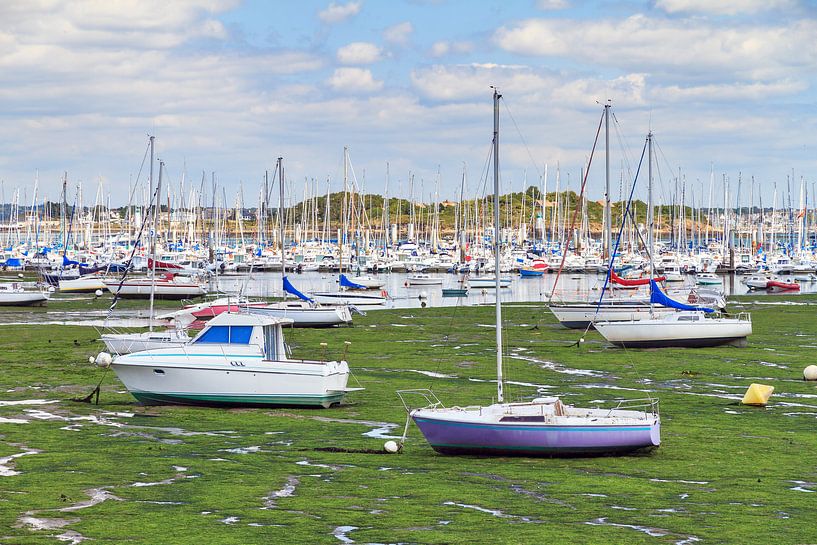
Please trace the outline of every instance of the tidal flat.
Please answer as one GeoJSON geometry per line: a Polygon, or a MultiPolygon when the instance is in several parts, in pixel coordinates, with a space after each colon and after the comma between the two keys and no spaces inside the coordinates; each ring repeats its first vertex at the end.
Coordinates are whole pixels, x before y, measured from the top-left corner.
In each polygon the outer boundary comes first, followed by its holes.
{"type": "MultiPolygon", "coordinates": [[[[660,398],[663,445],[654,451],[619,457],[573,458],[449,457],[435,454],[412,424],[402,454],[380,454],[384,441],[401,436],[407,416],[395,390],[430,387],[446,405],[487,404],[495,397],[495,352],[492,307],[373,310],[349,328],[285,331],[295,357],[322,357],[321,342],[327,343],[326,358],[339,358],[349,340],[347,359],[354,374],[348,385],[366,387],[333,409],[241,409],[140,406],[114,375],[87,362],[103,348],[95,328],[65,325],[1,325],[0,384],[0,543],[29,544],[100,542],[152,544],[371,543],[800,543],[817,541],[813,507],[817,497],[817,387],[802,380],[802,369],[815,361],[817,295],[786,297],[738,297],[730,299],[730,312],[751,311],[754,329],[746,348],[627,350],[609,347],[595,331],[586,334],[561,328],[544,305],[504,306],[506,395],[523,401],[542,395],[559,395],[565,403],[583,406],[614,404],[614,399],[660,398]],[[753,381],[776,387],[766,409],[739,405],[744,391],[753,381]],[[99,405],[71,401],[85,396],[101,381],[99,405]]],[[[101,311],[109,300],[50,302],[50,310],[101,311]]]]}

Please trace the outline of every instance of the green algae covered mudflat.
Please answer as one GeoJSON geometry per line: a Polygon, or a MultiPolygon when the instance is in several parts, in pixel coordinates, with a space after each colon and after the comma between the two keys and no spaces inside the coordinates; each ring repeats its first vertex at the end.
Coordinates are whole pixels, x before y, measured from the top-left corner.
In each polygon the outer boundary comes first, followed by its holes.
{"type": "MultiPolygon", "coordinates": [[[[0,361],[0,543],[35,544],[76,542],[95,543],[309,543],[805,543],[817,541],[814,507],[817,495],[817,387],[801,380],[803,368],[817,359],[817,296],[744,297],[731,305],[730,311],[751,310],[755,329],[746,348],[627,350],[611,348],[594,331],[577,347],[578,333],[560,328],[543,305],[509,305],[504,310],[507,390],[514,399],[559,394],[565,403],[587,406],[620,398],[660,397],[663,446],[634,456],[566,459],[447,457],[433,453],[413,426],[401,455],[378,454],[387,436],[400,436],[406,415],[395,390],[431,387],[447,405],[489,403],[495,393],[493,307],[371,311],[348,329],[286,331],[294,356],[321,357],[320,342],[328,342],[327,357],[340,357],[346,340],[350,341],[347,358],[364,391],[351,394],[344,405],[330,409],[236,409],[139,406],[113,375],[86,362],[102,348],[92,327],[41,325],[0,327],[3,348],[0,361]],[[739,405],[743,392],[753,381],[776,387],[767,409],[739,405]],[[70,401],[88,394],[102,380],[99,406],[70,401]]],[[[107,300],[80,304],[103,310],[107,300]]]]}

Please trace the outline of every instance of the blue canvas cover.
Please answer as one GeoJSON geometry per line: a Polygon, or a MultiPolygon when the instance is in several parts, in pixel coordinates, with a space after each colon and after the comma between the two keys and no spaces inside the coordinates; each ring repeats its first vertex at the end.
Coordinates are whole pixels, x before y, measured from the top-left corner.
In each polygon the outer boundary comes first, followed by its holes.
{"type": "Polygon", "coordinates": [[[314,300],[305,295],[293,286],[287,277],[283,277],[283,288],[285,292],[296,296],[300,299],[304,301],[312,302],[314,300]]]}
{"type": "Polygon", "coordinates": [[[681,310],[702,311],[708,313],[716,312],[712,308],[687,305],[670,298],[664,293],[663,293],[655,280],[651,280],[651,295],[650,299],[651,303],[681,310]]]}
{"type": "Polygon", "coordinates": [[[351,282],[344,274],[340,274],[340,286],[352,289],[366,289],[366,287],[362,285],[351,282]]]}

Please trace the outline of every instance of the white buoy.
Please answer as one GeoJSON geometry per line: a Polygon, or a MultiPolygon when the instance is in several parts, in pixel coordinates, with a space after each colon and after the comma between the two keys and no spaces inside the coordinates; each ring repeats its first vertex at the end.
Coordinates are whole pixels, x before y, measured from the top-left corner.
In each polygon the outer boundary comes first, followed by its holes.
{"type": "Polygon", "coordinates": [[[396,442],[392,440],[390,440],[384,443],[384,450],[388,453],[389,453],[393,454],[399,452],[400,449],[400,445],[396,442]]]}
{"type": "Polygon", "coordinates": [[[18,273],[18,278],[24,278],[24,274],[22,273],[18,273]]]}
{"type": "Polygon", "coordinates": [[[92,356],[90,356],[89,359],[89,363],[94,364],[95,362],[95,358],[92,356]]]}
{"type": "Polygon", "coordinates": [[[106,368],[110,366],[112,362],[112,357],[110,353],[104,352],[100,352],[97,356],[95,360],[96,365],[100,367],[106,368]]]}
{"type": "Polygon", "coordinates": [[[803,379],[809,381],[813,381],[817,380],[817,365],[809,365],[804,369],[803,374],[803,379]]]}
{"type": "Polygon", "coordinates": [[[103,291],[99,289],[97,289],[94,293],[96,297],[101,297],[103,295],[103,291]]]}

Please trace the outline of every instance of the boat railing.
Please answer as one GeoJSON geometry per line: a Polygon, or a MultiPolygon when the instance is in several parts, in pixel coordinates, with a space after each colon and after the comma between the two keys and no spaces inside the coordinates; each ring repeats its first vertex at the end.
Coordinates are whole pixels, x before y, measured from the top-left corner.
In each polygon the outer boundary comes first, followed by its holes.
{"type": "Polygon", "coordinates": [[[406,398],[416,397],[420,397],[424,400],[425,404],[424,406],[415,408],[444,408],[444,405],[430,389],[411,389],[407,390],[399,390],[396,392],[407,412],[411,412],[413,408],[406,398]]]}
{"type": "Polygon", "coordinates": [[[610,410],[611,414],[615,410],[640,410],[648,414],[659,416],[659,400],[656,398],[641,398],[639,399],[625,399],[619,400],[616,406],[610,410]]]}
{"type": "Polygon", "coordinates": [[[737,319],[740,321],[746,321],[751,323],[751,317],[750,313],[746,312],[739,312],[737,315],[737,319]]]}

